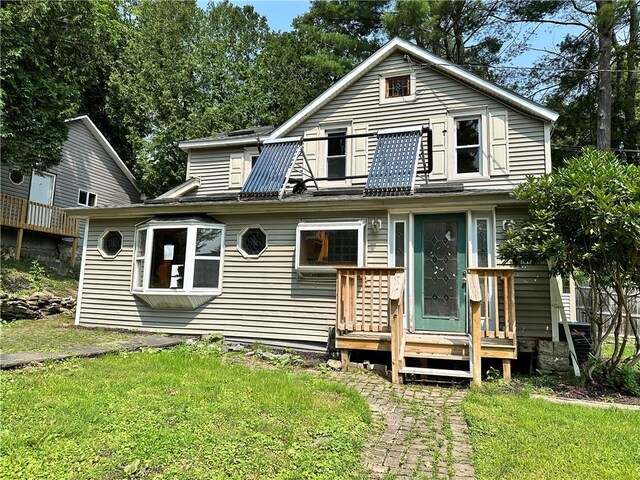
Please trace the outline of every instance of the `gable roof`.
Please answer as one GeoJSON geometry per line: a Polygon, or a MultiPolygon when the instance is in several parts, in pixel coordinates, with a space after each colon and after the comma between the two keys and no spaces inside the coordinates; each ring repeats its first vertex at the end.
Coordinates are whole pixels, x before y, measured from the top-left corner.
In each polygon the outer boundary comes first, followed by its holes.
{"type": "Polygon", "coordinates": [[[91,120],[87,115],[83,115],[65,120],[65,123],[69,123],[77,121],[81,121],[83,124],[90,132],[100,144],[132,184],[139,192],[141,191],[137,184],[135,178],[131,172],[126,166],[117,153],[102,133],[91,120]]]}
{"type": "Polygon", "coordinates": [[[277,138],[287,133],[325,105],[394,52],[403,52],[429,65],[434,69],[460,81],[498,100],[533,116],[553,123],[558,118],[559,114],[530,100],[481,78],[459,66],[433,54],[405,40],[396,37],[390,41],[300,111],[279,127],[271,134],[271,138],[277,138]]]}

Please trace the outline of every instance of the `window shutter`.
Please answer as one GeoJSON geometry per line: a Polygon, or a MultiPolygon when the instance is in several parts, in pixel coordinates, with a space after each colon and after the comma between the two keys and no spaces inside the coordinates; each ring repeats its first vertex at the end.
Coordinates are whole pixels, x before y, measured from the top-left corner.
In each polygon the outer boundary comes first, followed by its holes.
{"type": "MultiPolygon", "coordinates": [[[[319,177],[318,167],[319,145],[318,141],[303,142],[303,150],[308,161],[311,169],[315,177],[319,177]]],[[[304,133],[304,138],[307,139],[315,138],[319,137],[319,128],[314,128],[309,130],[304,133]]]]}
{"type": "MultiPolygon", "coordinates": [[[[368,171],[368,137],[352,138],[352,161],[351,175],[367,175],[368,171]]],[[[352,129],[352,134],[366,134],[368,131],[368,126],[365,124],[353,124],[352,129]]],[[[361,179],[353,179],[352,183],[356,184],[358,183],[366,183],[366,178],[361,179]]]]}
{"type": "Polygon", "coordinates": [[[430,179],[446,179],[447,173],[447,124],[446,117],[435,117],[430,120],[430,128],[432,129],[433,149],[433,168],[431,173],[429,176],[430,179]]]}
{"type": "Polygon", "coordinates": [[[507,118],[507,111],[502,112],[490,112],[490,135],[489,139],[490,143],[490,175],[508,175],[508,141],[507,118]]]}
{"type": "Polygon", "coordinates": [[[230,154],[229,184],[230,188],[240,188],[243,186],[244,178],[244,169],[245,157],[243,152],[234,152],[230,154]]]}

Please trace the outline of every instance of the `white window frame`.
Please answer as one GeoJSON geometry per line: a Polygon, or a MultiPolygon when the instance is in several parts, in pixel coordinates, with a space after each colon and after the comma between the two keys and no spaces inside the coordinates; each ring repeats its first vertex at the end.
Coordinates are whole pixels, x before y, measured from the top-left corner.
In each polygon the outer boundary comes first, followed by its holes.
{"type": "Polygon", "coordinates": [[[19,170],[17,169],[9,169],[8,172],[8,177],[10,181],[13,185],[22,185],[24,182],[25,178],[25,174],[19,170]],[[12,173],[15,171],[21,174],[21,179],[19,182],[15,182],[12,177],[12,173]]]}
{"type": "Polygon", "coordinates": [[[388,243],[389,247],[388,254],[388,263],[390,266],[397,267],[395,251],[396,249],[396,225],[400,223],[404,223],[404,267],[406,272],[408,269],[408,264],[409,260],[408,255],[408,240],[409,222],[408,216],[401,216],[391,215],[389,222],[390,227],[388,230],[388,243]]]}
{"type": "MultiPolygon", "coordinates": [[[[335,133],[343,130],[345,135],[351,135],[352,127],[351,123],[336,123],[334,124],[327,124],[323,125],[320,134],[321,137],[328,137],[330,133],[335,133]]],[[[352,143],[350,138],[345,138],[345,176],[351,176],[352,150],[352,143]]],[[[321,158],[323,159],[323,172],[319,176],[328,178],[328,161],[329,157],[328,152],[328,140],[324,140],[320,142],[322,150],[321,158]]],[[[340,181],[347,183],[350,183],[346,180],[339,180],[329,179],[334,184],[340,181]]]]}
{"type": "Polygon", "coordinates": [[[267,250],[268,246],[268,234],[262,226],[258,224],[248,225],[239,232],[237,236],[237,249],[244,258],[251,259],[256,259],[260,257],[267,250]],[[256,254],[250,254],[243,249],[242,242],[242,238],[246,232],[251,229],[258,229],[262,231],[265,236],[265,247],[260,253],[256,254]]]}
{"type": "Polygon", "coordinates": [[[244,159],[243,180],[243,184],[245,183],[248,177],[252,170],[252,157],[256,157],[259,156],[259,151],[257,147],[244,148],[244,159]]]}
{"type": "Polygon", "coordinates": [[[97,194],[84,189],[78,189],[77,204],[83,206],[92,207],[97,205],[98,198],[97,194]],[[87,203],[81,203],[80,198],[82,191],[86,194],[87,203]],[[91,196],[93,196],[95,200],[93,205],[91,205],[89,200],[91,196]]]}
{"type": "Polygon", "coordinates": [[[135,232],[133,263],[131,283],[131,293],[145,294],[180,295],[220,295],[222,291],[225,240],[226,236],[225,225],[212,222],[189,221],[178,222],[152,221],[137,226],[135,232]],[[184,268],[183,273],[183,285],[181,289],[161,288],[149,288],[149,284],[151,272],[151,255],[154,236],[153,232],[163,229],[187,229],[187,237],[184,268]],[[205,260],[219,260],[218,288],[193,287],[193,277],[196,259],[205,260]],[[197,229],[218,228],[221,232],[221,248],[219,256],[195,256],[197,229]],[[146,229],[146,239],[144,255],[137,257],[139,233],[146,229]],[[138,275],[137,266],[137,260],[144,260],[142,287],[135,286],[135,280],[138,275]]]}
{"type": "MultiPolygon", "coordinates": [[[[489,163],[488,159],[487,122],[487,115],[486,108],[482,110],[470,110],[449,112],[449,131],[452,132],[451,139],[451,147],[449,155],[449,172],[451,172],[450,178],[463,180],[466,179],[488,179],[489,174],[488,169],[489,163]],[[479,123],[479,147],[480,151],[479,160],[479,172],[458,173],[457,168],[457,152],[458,148],[457,141],[457,136],[456,121],[461,120],[470,120],[477,119],[479,123]]],[[[469,148],[473,146],[462,146],[459,148],[469,148]]]]}
{"type": "Polygon", "coordinates": [[[295,266],[296,270],[302,272],[334,272],[341,266],[316,266],[318,265],[309,266],[300,264],[301,245],[302,233],[306,231],[327,230],[358,230],[358,242],[357,263],[356,267],[365,267],[366,239],[366,221],[362,220],[357,221],[338,221],[316,222],[302,222],[298,224],[296,231],[295,266]]]}
{"type": "Polygon", "coordinates": [[[414,71],[410,69],[401,69],[385,72],[385,74],[379,77],[379,104],[390,104],[408,102],[414,102],[416,99],[416,76],[414,71]],[[409,76],[410,82],[409,89],[410,93],[406,96],[394,97],[386,97],[386,87],[387,79],[393,78],[403,76],[409,76]]]}
{"type": "Polygon", "coordinates": [[[496,266],[496,242],[494,211],[472,211],[470,217],[471,234],[469,235],[470,247],[470,254],[469,263],[470,267],[478,267],[478,254],[479,250],[478,235],[478,221],[483,220],[487,220],[487,242],[488,264],[486,268],[491,268],[496,266]]]}
{"type": "Polygon", "coordinates": [[[110,229],[105,229],[100,236],[98,240],[98,246],[97,248],[101,256],[106,259],[113,259],[117,257],[122,251],[124,244],[124,236],[120,230],[116,228],[112,228],[110,229]],[[105,251],[103,247],[103,241],[106,235],[112,232],[116,232],[120,234],[121,240],[121,244],[119,250],[114,254],[110,254],[105,251]]]}

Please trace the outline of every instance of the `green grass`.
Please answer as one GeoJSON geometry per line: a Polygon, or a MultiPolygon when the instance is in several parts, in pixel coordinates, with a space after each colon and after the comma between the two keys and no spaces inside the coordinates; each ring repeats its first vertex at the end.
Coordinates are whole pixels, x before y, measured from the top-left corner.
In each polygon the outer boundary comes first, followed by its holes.
{"type": "Polygon", "coordinates": [[[370,415],[367,405],[355,391],[318,377],[281,370],[252,369],[223,362],[213,349],[180,347],[172,350],[155,350],[60,363],[43,368],[3,374],[0,380],[2,399],[0,446],[0,479],[104,479],[127,478],[215,479],[337,479],[360,478],[360,452],[369,427],[370,415]]]}
{"type": "Polygon", "coordinates": [[[99,346],[111,341],[132,339],[141,334],[121,332],[105,329],[89,329],[73,326],[73,318],[64,315],[60,315],[38,320],[20,320],[9,323],[0,324],[0,352],[9,353],[25,351],[63,351],[67,348],[78,346],[95,345],[99,346]]]}
{"type": "Polygon", "coordinates": [[[474,465],[479,479],[511,479],[526,480],[530,479],[633,480],[640,478],[640,412],[614,409],[602,409],[556,404],[522,395],[500,393],[494,388],[488,386],[482,389],[473,390],[464,398],[463,407],[469,424],[474,451],[474,465]]]}

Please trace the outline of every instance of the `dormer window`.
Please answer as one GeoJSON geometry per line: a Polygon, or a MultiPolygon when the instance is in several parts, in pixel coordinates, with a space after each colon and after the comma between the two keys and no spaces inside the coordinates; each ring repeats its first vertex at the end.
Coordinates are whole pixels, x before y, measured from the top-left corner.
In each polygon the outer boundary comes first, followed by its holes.
{"type": "Polygon", "coordinates": [[[405,97],[411,95],[411,80],[410,75],[404,75],[402,76],[398,76],[385,79],[385,98],[390,98],[405,97]]]}

